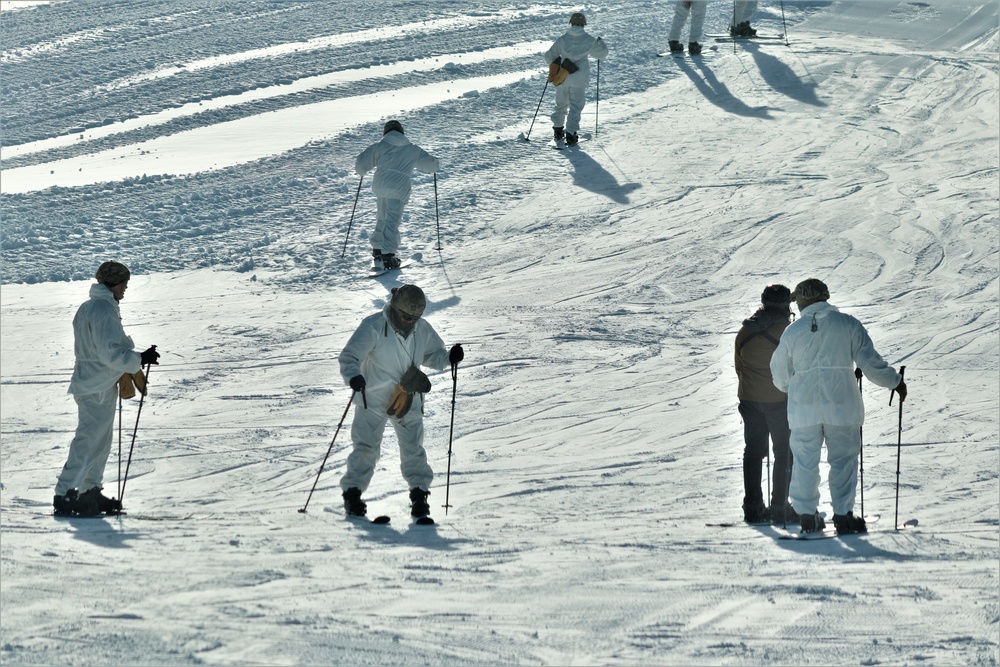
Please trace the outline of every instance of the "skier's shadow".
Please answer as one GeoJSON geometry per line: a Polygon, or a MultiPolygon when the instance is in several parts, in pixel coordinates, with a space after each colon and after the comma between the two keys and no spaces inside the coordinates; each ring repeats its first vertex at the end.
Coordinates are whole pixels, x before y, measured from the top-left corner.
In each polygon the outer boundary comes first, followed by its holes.
{"type": "Polygon", "coordinates": [[[766,106],[756,107],[751,107],[731,93],[727,86],[718,79],[702,58],[697,57],[690,59],[696,64],[693,68],[685,58],[676,58],[678,66],[708,101],[727,112],[742,116],[759,118],[768,120],[772,119],[771,108],[766,106]]]}
{"type": "Polygon", "coordinates": [[[440,535],[436,525],[426,526],[411,525],[405,530],[401,531],[394,529],[390,526],[361,523],[359,527],[365,529],[362,539],[380,544],[413,546],[442,551],[454,551],[462,544],[475,542],[467,538],[451,538],[440,535]]]}
{"type": "Polygon", "coordinates": [[[642,186],[638,183],[620,184],[614,176],[584,151],[576,148],[569,148],[562,151],[574,167],[573,182],[577,186],[608,197],[619,204],[626,204],[630,202],[628,194],[642,186]]]}
{"type": "Polygon", "coordinates": [[[817,95],[818,84],[814,81],[806,81],[799,77],[789,66],[756,43],[748,41],[745,45],[746,50],[751,54],[760,71],[762,77],[772,89],[800,102],[819,107],[828,106],[817,95]]]}
{"type": "Polygon", "coordinates": [[[74,530],[73,537],[77,539],[99,547],[119,549],[124,548],[131,548],[127,541],[141,538],[141,534],[124,529],[119,520],[117,527],[111,523],[112,517],[99,516],[85,519],[62,519],[69,523],[74,530]]]}

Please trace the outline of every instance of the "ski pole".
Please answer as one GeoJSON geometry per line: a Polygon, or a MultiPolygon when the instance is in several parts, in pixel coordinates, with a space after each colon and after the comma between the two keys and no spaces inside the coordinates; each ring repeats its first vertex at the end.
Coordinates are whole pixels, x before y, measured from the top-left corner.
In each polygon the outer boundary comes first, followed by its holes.
{"type": "Polygon", "coordinates": [[[769,503],[772,496],[771,488],[772,490],[771,481],[771,468],[770,451],[769,449],[766,455],[767,475],[766,482],[767,480],[767,494],[765,497],[769,503]]]}
{"type": "Polygon", "coordinates": [[[436,171],[433,176],[435,203],[435,211],[438,243],[436,250],[442,250],[441,242],[440,223],[439,215],[438,192],[436,173],[436,171]]]}
{"type": "Polygon", "coordinates": [[[538,104],[530,126],[528,131],[525,137],[525,141],[530,141],[530,134],[533,128],[534,123],[536,118],[546,91],[548,83],[548,79],[546,79],[538,104]]]}
{"type": "Polygon", "coordinates": [[[320,476],[324,468],[340,430],[345,420],[350,407],[354,400],[357,391],[352,391],[351,397],[340,421],[336,429],[327,452],[322,462],[311,490],[308,496],[304,507],[298,510],[299,513],[306,513],[307,508],[317,484],[320,476]]]}
{"type": "MultiPolygon", "coordinates": [[[[898,429],[897,452],[896,486],[895,497],[895,513],[894,526],[896,530],[899,530],[898,516],[899,500],[900,467],[901,449],[902,418],[903,412],[903,400],[901,398],[898,406],[898,429]]],[[[901,366],[900,369],[901,382],[903,378],[905,370],[905,366],[901,366]]],[[[893,390],[890,395],[890,406],[892,401],[892,397],[896,390],[893,390]]]]}
{"type": "Polygon", "coordinates": [[[446,483],[446,497],[444,506],[447,516],[448,510],[451,506],[449,503],[450,489],[450,480],[452,453],[452,448],[454,424],[455,409],[457,389],[457,362],[451,366],[453,385],[453,391],[451,407],[451,419],[449,433],[448,460],[446,483]]]}
{"type": "Polygon", "coordinates": [[[118,478],[117,489],[118,493],[117,497],[121,498],[122,482],[122,447],[123,415],[123,403],[120,392],[119,394],[118,409],[118,478]]]}
{"type": "Polygon", "coordinates": [[[344,246],[342,252],[342,257],[344,257],[346,253],[346,249],[354,219],[364,176],[361,176],[357,189],[356,196],[349,223],[349,226],[345,237],[344,246]]]}
{"type": "Polygon", "coordinates": [[[786,46],[790,46],[788,38],[787,25],[786,25],[784,9],[784,4],[783,0],[780,2],[781,7],[782,21],[783,29],[783,33],[785,38],[785,42],[786,46]]]}
{"type": "Polygon", "coordinates": [[[148,379],[151,371],[151,364],[146,364],[144,390],[140,392],[140,399],[137,411],[136,419],[127,460],[124,478],[122,479],[121,486],[118,498],[119,506],[124,507],[122,505],[134,447],[136,441],[137,431],[145,396],[147,394],[149,385],[148,379]]]}
{"type": "Polygon", "coordinates": [[[598,134],[599,107],[600,97],[600,60],[597,60],[596,92],[595,117],[595,128],[594,137],[596,138],[598,134]]]}
{"type": "MultiPolygon", "coordinates": [[[[863,451],[863,423],[859,428],[860,449],[859,450],[860,472],[860,504],[861,516],[865,517],[864,506],[864,474],[863,451]]],[[[855,368],[855,376],[858,381],[859,393],[862,393],[862,380],[863,374],[860,368],[855,368]]]]}

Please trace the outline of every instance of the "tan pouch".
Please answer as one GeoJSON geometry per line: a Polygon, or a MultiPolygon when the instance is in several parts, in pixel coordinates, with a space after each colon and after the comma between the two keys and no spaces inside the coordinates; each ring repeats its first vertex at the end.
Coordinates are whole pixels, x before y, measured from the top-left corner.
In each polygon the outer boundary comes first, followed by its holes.
{"type": "Polygon", "coordinates": [[[146,394],[146,384],[144,375],[141,370],[134,374],[125,373],[121,376],[118,382],[119,388],[119,396],[123,399],[129,399],[135,397],[137,389],[144,397],[146,394]]]}

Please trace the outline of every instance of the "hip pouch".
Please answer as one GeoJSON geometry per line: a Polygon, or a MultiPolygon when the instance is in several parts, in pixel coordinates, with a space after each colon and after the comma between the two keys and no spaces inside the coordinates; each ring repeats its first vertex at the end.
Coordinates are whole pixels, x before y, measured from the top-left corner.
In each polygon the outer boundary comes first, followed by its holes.
{"type": "Polygon", "coordinates": [[[136,394],[136,390],[144,396],[146,395],[146,384],[144,375],[141,370],[134,374],[125,373],[121,376],[118,382],[120,398],[125,399],[133,398],[136,394]]]}

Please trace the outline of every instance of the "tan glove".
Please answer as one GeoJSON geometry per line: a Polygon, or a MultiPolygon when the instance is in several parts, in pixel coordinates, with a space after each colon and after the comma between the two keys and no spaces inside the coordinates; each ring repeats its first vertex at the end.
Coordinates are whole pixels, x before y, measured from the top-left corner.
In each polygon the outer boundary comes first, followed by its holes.
{"type": "Polygon", "coordinates": [[[119,394],[120,398],[125,399],[133,398],[136,394],[136,390],[144,396],[146,395],[146,384],[144,375],[141,370],[134,374],[126,373],[121,376],[118,382],[119,386],[119,394]]]}
{"type": "Polygon", "coordinates": [[[569,74],[569,73],[564,67],[560,67],[552,78],[553,85],[557,86],[561,85],[565,81],[569,74]]]}
{"type": "Polygon", "coordinates": [[[427,393],[432,388],[428,377],[415,366],[411,366],[401,379],[390,400],[387,410],[387,414],[400,418],[407,413],[412,405],[414,393],[427,393]]]}

